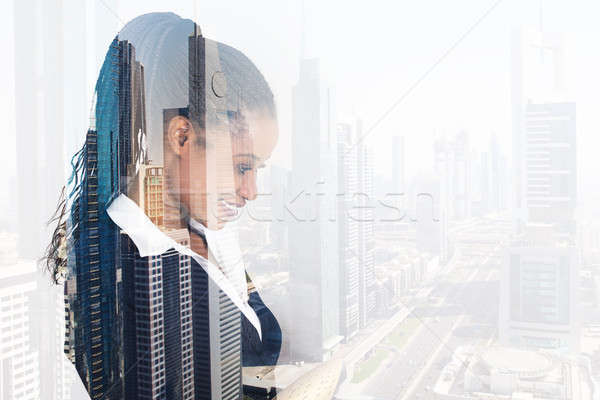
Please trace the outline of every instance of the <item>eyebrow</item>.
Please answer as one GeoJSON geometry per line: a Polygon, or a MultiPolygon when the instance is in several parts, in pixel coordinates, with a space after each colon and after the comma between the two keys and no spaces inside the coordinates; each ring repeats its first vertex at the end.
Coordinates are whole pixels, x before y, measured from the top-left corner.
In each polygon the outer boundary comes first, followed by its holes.
{"type": "MultiPolygon", "coordinates": [[[[237,153],[239,154],[234,154],[235,157],[249,157],[253,159],[255,163],[256,162],[260,162],[261,161],[261,158],[252,153],[237,153]]],[[[256,167],[258,168],[264,168],[265,166],[264,162],[261,162],[261,164],[256,167]]]]}

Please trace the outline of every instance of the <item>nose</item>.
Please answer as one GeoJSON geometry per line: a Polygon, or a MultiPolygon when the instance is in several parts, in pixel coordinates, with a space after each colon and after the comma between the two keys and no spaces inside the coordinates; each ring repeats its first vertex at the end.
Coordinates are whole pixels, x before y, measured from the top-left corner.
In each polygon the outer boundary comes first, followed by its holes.
{"type": "Polygon", "coordinates": [[[243,199],[247,201],[251,201],[256,199],[257,195],[256,174],[248,174],[249,176],[242,180],[242,183],[238,193],[243,199]]]}

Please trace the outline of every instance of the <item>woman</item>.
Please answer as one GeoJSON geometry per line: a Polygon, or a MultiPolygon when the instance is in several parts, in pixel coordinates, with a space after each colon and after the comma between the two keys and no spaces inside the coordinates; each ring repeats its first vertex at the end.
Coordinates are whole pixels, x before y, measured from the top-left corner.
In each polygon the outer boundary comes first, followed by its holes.
{"type": "MultiPolygon", "coordinates": [[[[244,270],[231,221],[236,219],[242,207],[257,197],[256,181],[258,170],[268,160],[277,142],[278,132],[272,92],[260,72],[245,55],[231,47],[205,38],[193,22],[165,12],[140,16],[126,25],[110,46],[97,83],[94,112],[84,147],[75,157],[71,191],[59,210],[57,227],[46,261],[55,281],[66,278],[69,328],[65,348],[92,398],[241,398],[241,366],[275,365],[279,355],[282,334],[275,318],[259,297],[244,270]]],[[[249,392],[245,394],[266,398],[273,394],[249,392]]]]}

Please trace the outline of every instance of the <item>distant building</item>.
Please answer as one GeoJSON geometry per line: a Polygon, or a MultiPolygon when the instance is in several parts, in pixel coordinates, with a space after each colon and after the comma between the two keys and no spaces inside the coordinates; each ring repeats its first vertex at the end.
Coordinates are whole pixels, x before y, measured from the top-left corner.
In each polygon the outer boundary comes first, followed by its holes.
{"type": "Polygon", "coordinates": [[[446,198],[447,193],[444,191],[439,177],[430,172],[425,172],[417,176],[414,180],[412,189],[414,205],[414,216],[413,221],[416,226],[416,247],[419,252],[423,252],[440,257],[440,262],[445,262],[448,258],[449,254],[447,232],[447,218],[448,212],[446,198]]]}
{"type": "Polygon", "coordinates": [[[338,231],[336,204],[337,178],[337,151],[334,104],[331,91],[321,82],[318,59],[301,60],[299,80],[293,89],[293,119],[291,187],[292,197],[298,196],[288,208],[295,214],[289,217],[290,282],[289,290],[294,318],[291,329],[290,351],[292,360],[314,362],[328,358],[336,345],[340,342],[339,286],[338,231]]]}
{"type": "Polygon", "coordinates": [[[275,249],[281,249],[281,251],[287,251],[288,245],[288,226],[286,222],[285,207],[286,203],[286,199],[289,194],[289,189],[290,171],[283,168],[275,166],[271,166],[270,174],[271,212],[272,221],[269,227],[269,243],[273,245],[275,249]]]}
{"type": "Polygon", "coordinates": [[[537,232],[531,232],[535,229],[530,224],[528,233],[521,239],[514,241],[507,251],[501,276],[499,322],[499,334],[501,342],[508,345],[559,350],[578,353],[579,349],[580,325],[580,318],[578,314],[579,272],[579,260],[575,246],[568,242],[544,241],[539,238],[549,236],[550,227],[535,228],[537,232]]]}
{"type": "Polygon", "coordinates": [[[575,104],[568,101],[568,88],[565,78],[565,71],[567,59],[565,41],[563,35],[531,29],[520,29],[512,34],[511,61],[512,65],[511,80],[511,94],[513,129],[513,196],[512,207],[515,232],[521,232],[528,221],[537,222],[540,212],[549,215],[556,215],[562,211],[571,216],[575,198],[574,184],[576,179],[574,168],[576,148],[575,104]]]}
{"type": "Polygon", "coordinates": [[[577,197],[576,132],[575,118],[576,112],[575,103],[553,103],[535,104],[531,103],[526,106],[524,136],[521,143],[525,150],[523,154],[520,181],[523,188],[520,201],[524,209],[519,219],[521,229],[526,222],[552,224],[555,232],[560,234],[564,237],[574,236],[576,232],[575,225],[575,210],[577,197]]]}
{"type": "MultiPolygon", "coordinates": [[[[357,150],[358,156],[358,196],[355,196],[354,202],[361,208],[357,212],[353,213],[352,217],[358,220],[359,292],[359,320],[361,329],[367,325],[368,320],[372,318],[371,312],[375,309],[376,296],[375,265],[374,259],[375,241],[374,233],[375,221],[375,216],[373,212],[374,191],[373,168],[373,156],[372,149],[361,143],[357,150]]],[[[362,137],[362,123],[359,119],[357,122],[357,137],[362,137]]]]}
{"type": "Polygon", "coordinates": [[[434,146],[435,158],[435,171],[440,178],[442,197],[441,199],[446,203],[441,206],[447,210],[448,219],[463,219],[471,216],[471,192],[470,171],[469,142],[467,133],[462,131],[456,135],[453,141],[449,141],[445,139],[437,140],[434,146]]]}
{"type": "Polygon", "coordinates": [[[501,283],[501,306],[499,316],[500,338],[506,344],[539,348],[550,348],[573,352],[579,352],[580,319],[577,315],[580,259],[577,248],[575,214],[577,196],[576,127],[576,107],[574,102],[565,101],[568,95],[564,71],[566,59],[564,41],[561,35],[533,30],[520,30],[513,35],[512,52],[513,158],[514,180],[512,208],[514,239],[507,252],[501,283]]]}
{"type": "Polygon", "coordinates": [[[359,250],[360,246],[359,229],[360,222],[351,213],[354,196],[359,192],[357,148],[353,148],[355,139],[352,124],[342,123],[337,127],[338,147],[338,161],[337,165],[338,181],[338,205],[339,241],[340,291],[340,332],[347,340],[356,334],[359,328],[359,250]]]}
{"type": "Polygon", "coordinates": [[[482,348],[459,347],[455,352],[450,363],[444,367],[433,389],[433,398],[450,400],[457,399],[491,399],[500,398],[526,400],[540,399],[549,400],[576,399],[591,400],[592,387],[589,372],[583,365],[571,359],[552,352],[523,349],[507,346],[494,346],[482,348]]]}
{"type": "Polygon", "coordinates": [[[34,329],[36,321],[31,320],[33,305],[31,299],[32,295],[38,290],[36,280],[37,270],[35,261],[17,261],[16,256],[13,264],[0,263],[0,308],[2,312],[2,327],[0,333],[0,393],[3,399],[9,400],[26,399],[37,399],[41,398],[40,385],[40,364],[38,351],[33,345],[32,334],[36,334],[34,329]]]}

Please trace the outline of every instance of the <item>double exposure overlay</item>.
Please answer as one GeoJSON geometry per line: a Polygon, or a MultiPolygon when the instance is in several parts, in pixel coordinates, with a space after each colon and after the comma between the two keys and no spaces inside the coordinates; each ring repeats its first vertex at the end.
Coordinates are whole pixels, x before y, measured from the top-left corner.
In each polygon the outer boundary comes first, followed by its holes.
{"type": "Polygon", "coordinates": [[[385,1],[367,5],[297,1],[222,4],[193,1],[158,2],[18,0],[6,2],[2,44],[9,60],[1,69],[3,120],[0,213],[0,399],[360,400],[467,399],[592,400],[600,398],[600,186],[597,178],[600,119],[597,5],[577,1],[568,5],[550,1],[480,3],[472,0],[395,5],[385,1]]]}

